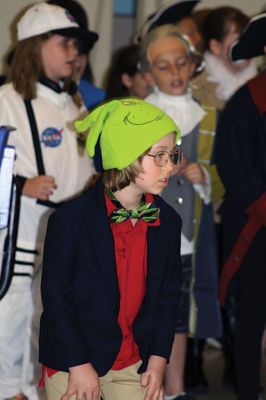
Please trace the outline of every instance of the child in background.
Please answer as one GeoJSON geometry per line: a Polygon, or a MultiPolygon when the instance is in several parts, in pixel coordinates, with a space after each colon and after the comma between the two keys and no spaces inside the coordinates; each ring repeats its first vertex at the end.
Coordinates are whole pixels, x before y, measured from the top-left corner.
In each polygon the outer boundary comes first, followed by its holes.
{"type": "MultiPolygon", "coordinates": [[[[266,293],[265,289],[266,275],[265,263],[266,259],[266,222],[265,218],[266,192],[266,184],[265,180],[266,170],[265,156],[266,144],[266,69],[257,76],[249,81],[238,90],[226,105],[219,120],[215,148],[217,167],[226,190],[221,212],[223,225],[224,264],[221,277],[220,298],[222,303],[229,312],[232,319],[232,303],[234,307],[235,321],[231,351],[231,364],[225,363],[226,370],[235,366],[235,381],[239,400],[255,400],[263,398],[260,386],[261,364],[261,343],[266,321],[266,293]]],[[[246,60],[266,54],[266,12],[252,18],[237,42],[230,48],[231,60],[236,63],[240,60],[246,60]]]]}
{"type": "MultiPolygon", "coordinates": [[[[0,303],[0,398],[5,399],[16,395],[18,399],[23,399],[25,394],[30,400],[38,399],[36,385],[40,377],[33,377],[33,369],[37,363],[37,357],[30,353],[32,307],[36,315],[37,321],[41,306],[38,282],[41,272],[42,250],[48,217],[59,204],[81,192],[94,170],[92,162],[78,146],[75,131],[70,125],[85,109],[75,91],[76,85],[69,80],[77,54],[76,37],[87,36],[86,32],[82,31],[66,9],[45,3],[38,3],[29,8],[20,19],[17,26],[18,43],[10,68],[9,83],[0,88],[0,125],[10,125],[16,129],[10,136],[9,143],[16,147],[15,177],[21,198],[17,244],[13,277],[9,291],[0,303]],[[32,289],[35,293],[32,300],[32,289]]],[[[38,337],[38,329],[34,324],[33,329],[37,330],[38,337]]]]}
{"type": "MultiPolygon", "coordinates": [[[[237,39],[248,22],[249,18],[238,9],[230,6],[216,7],[208,13],[202,24],[202,32],[205,49],[204,56],[204,60],[206,67],[206,80],[215,83],[216,87],[213,93],[207,93],[201,85],[194,89],[194,97],[203,104],[208,105],[212,105],[218,109],[222,109],[227,101],[234,93],[237,89],[257,74],[256,64],[252,61],[248,60],[243,60],[237,63],[233,63],[229,55],[229,50],[231,46],[237,39]]],[[[197,79],[192,82],[197,86],[197,79]]]]}
{"type": "MultiPolygon", "coordinates": [[[[147,33],[159,27],[167,24],[171,24],[175,25],[181,34],[187,36],[198,53],[202,54],[204,47],[202,35],[198,28],[198,25],[194,17],[195,12],[194,9],[200,1],[198,0],[172,0],[161,6],[154,14],[149,17],[142,28],[140,35],[137,39],[141,42],[147,33]]],[[[217,104],[215,92],[217,86],[214,82],[210,82],[207,78],[207,71],[203,68],[197,70],[190,81],[193,92],[192,96],[202,104],[213,107],[217,104]]]]}
{"type": "Polygon", "coordinates": [[[140,53],[139,45],[133,44],[118,49],[113,55],[109,71],[108,72],[105,87],[106,85],[107,98],[111,99],[114,98],[126,96],[131,96],[145,98],[150,92],[148,83],[139,69],[140,53]]]}
{"type": "Polygon", "coordinates": [[[48,0],[48,4],[54,4],[62,7],[68,10],[82,29],[87,33],[87,37],[80,37],[77,42],[78,54],[75,61],[74,72],[74,77],[77,82],[78,89],[87,108],[89,110],[93,108],[105,99],[105,91],[101,88],[98,87],[93,84],[93,76],[90,64],[89,55],[99,37],[98,33],[89,30],[89,20],[85,10],[79,2],[75,0],[48,0]]]}
{"type": "Polygon", "coordinates": [[[41,320],[40,345],[40,360],[44,366],[44,374],[47,398],[53,400],[76,398],[99,399],[100,393],[104,400],[122,399],[133,400],[163,400],[162,384],[165,366],[170,355],[174,334],[182,270],[179,250],[181,227],[180,217],[158,195],[165,187],[174,168],[180,161],[180,150],[176,150],[176,142],[179,137],[179,130],[171,118],[158,108],[140,99],[125,98],[111,101],[97,108],[84,120],[76,123],[77,130],[84,132],[89,128],[86,147],[91,158],[98,151],[102,156],[103,177],[81,197],[63,206],[50,218],[45,242],[42,291],[44,309],[41,320]]]}
{"type": "MultiPolygon", "coordinates": [[[[154,92],[145,99],[163,109],[180,126],[182,142],[181,147],[184,153],[184,159],[176,174],[170,178],[168,187],[162,192],[162,196],[182,217],[181,253],[183,262],[183,282],[180,306],[177,310],[178,320],[173,348],[169,364],[166,369],[165,383],[166,399],[190,399],[184,389],[184,367],[186,355],[186,345],[188,332],[197,339],[200,347],[200,339],[212,336],[216,337],[221,335],[221,325],[219,307],[217,299],[217,265],[213,219],[212,200],[215,196],[214,187],[220,184],[215,167],[210,165],[215,124],[215,109],[206,111],[192,99],[189,82],[199,62],[200,58],[187,38],[183,37],[174,25],[164,25],[149,32],[142,42],[141,64],[147,78],[154,87],[154,92]]],[[[199,361],[202,375],[202,382],[207,385],[202,368],[202,355],[199,361]]]]}

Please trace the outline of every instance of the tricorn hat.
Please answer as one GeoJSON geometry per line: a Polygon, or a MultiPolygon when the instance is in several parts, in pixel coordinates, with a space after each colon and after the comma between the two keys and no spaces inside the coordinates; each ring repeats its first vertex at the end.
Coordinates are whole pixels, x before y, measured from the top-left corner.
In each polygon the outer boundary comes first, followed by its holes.
{"type": "Polygon", "coordinates": [[[253,17],[248,24],[237,41],[232,45],[231,50],[231,59],[234,61],[253,58],[265,54],[264,49],[266,45],[266,13],[262,13],[253,17]]]}
{"type": "Polygon", "coordinates": [[[143,40],[142,39],[148,32],[157,27],[166,24],[175,24],[182,19],[190,15],[193,9],[200,0],[173,0],[159,8],[156,12],[149,16],[144,25],[137,39],[139,41],[143,40]]]}

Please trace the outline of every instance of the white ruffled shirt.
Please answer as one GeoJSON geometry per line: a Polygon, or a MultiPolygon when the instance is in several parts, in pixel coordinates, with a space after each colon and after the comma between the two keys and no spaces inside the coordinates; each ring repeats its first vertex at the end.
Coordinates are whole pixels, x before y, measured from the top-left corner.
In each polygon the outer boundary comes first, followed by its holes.
{"type": "Polygon", "coordinates": [[[157,106],[167,113],[175,122],[179,128],[181,132],[181,138],[191,132],[196,125],[200,122],[206,113],[203,109],[192,97],[192,91],[189,89],[187,93],[183,95],[177,96],[169,95],[162,92],[156,87],[154,87],[154,92],[147,96],[145,100],[157,106]]]}
{"type": "Polygon", "coordinates": [[[252,60],[247,67],[234,73],[227,68],[221,61],[219,58],[208,51],[204,53],[205,68],[208,76],[208,81],[217,83],[218,85],[216,90],[216,94],[219,99],[223,101],[227,101],[236,91],[239,88],[243,85],[249,80],[253,78],[257,73],[257,69],[256,64],[252,60]]]}

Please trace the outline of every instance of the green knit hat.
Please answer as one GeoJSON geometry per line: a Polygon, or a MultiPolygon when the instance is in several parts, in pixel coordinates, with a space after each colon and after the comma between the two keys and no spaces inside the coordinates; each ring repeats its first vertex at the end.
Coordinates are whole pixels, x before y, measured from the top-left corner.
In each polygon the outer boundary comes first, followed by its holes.
{"type": "Polygon", "coordinates": [[[88,115],[85,119],[75,122],[75,126],[78,132],[86,132],[89,128],[89,132],[86,143],[86,148],[90,157],[94,157],[96,145],[99,139],[103,169],[106,170],[115,168],[121,170],[128,166],[133,162],[155,143],[166,135],[172,132],[176,132],[176,139],[178,140],[180,136],[180,131],[172,119],[160,109],[153,105],[143,100],[135,98],[125,98],[110,101],[98,107],[88,115]]]}

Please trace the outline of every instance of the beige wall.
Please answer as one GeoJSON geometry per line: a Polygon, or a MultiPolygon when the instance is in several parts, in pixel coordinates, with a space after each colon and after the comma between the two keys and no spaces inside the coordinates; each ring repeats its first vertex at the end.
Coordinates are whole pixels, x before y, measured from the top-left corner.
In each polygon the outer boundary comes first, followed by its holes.
{"type": "MultiPolygon", "coordinates": [[[[112,14],[112,10],[113,0],[79,0],[88,12],[90,19],[90,27],[100,33],[100,39],[91,54],[91,60],[94,73],[96,79],[96,83],[100,84],[105,71],[109,63],[111,52],[113,23],[111,18],[112,14]]],[[[21,0],[0,0],[1,7],[0,12],[0,59],[3,60],[3,58],[8,51],[12,42],[11,29],[15,19],[21,11],[21,10],[37,1],[21,0]]],[[[232,5],[240,8],[249,15],[253,15],[261,11],[263,7],[266,7],[266,0],[206,0],[202,0],[196,9],[220,6],[221,5],[232,5]]],[[[138,0],[138,6],[136,27],[140,26],[149,14],[162,4],[169,0],[138,0]]],[[[13,37],[15,33],[13,28],[13,37]]],[[[3,67],[0,69],[3,71],[3,67]]]]}

